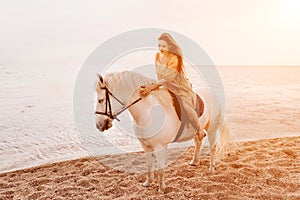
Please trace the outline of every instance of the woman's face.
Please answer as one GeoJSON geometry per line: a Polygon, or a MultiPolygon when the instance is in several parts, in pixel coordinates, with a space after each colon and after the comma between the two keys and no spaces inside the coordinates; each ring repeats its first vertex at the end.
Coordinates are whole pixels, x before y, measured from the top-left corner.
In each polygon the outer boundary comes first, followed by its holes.
{"type": "Polygon", "coordinates": [[[167,53],[169,50],[169,46],[166,41],[162,40],[158,40],[158,47],[159,51],[163,54],[167,53]]]}

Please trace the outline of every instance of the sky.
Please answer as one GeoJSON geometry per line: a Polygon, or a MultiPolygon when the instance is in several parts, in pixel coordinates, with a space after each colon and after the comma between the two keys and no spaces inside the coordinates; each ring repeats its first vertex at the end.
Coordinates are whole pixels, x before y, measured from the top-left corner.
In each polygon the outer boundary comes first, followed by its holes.
{"type": "Polygon", "coordinates": [[[185,0],[175,0],[171,1],[163,0],[142,1],[138,0],[104,0],[79,0],[75,1],[59,0],[12,0],[8,1],[0,0],[0,66],[31,66],[73,65],[80,66],[94,49],[110,38],[121,33],[141,28],[158,28],[167,29],[181,33],[199,44],[207,53],[216,65],[300,65],[300,0],[201,0],[197,1],[185,0]]]}

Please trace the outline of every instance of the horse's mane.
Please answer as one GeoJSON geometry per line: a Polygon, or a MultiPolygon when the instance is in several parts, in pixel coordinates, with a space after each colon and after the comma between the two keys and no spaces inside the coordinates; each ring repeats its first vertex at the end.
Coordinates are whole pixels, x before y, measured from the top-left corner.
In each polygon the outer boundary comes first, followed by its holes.
{"type": "MultiPolygon", "coordinates": [[[[130,71],[124,71],[122,72],[110,73],[106,75],[104,79],[105,83],[112,93],[117,95],[119,99],[121,99],[124,103],[129,104],[131,100],[132,101],[135,100],[131,98],[134,93],[138,90],[139,90],[141,85],[147,85],[156,82],[156,80],[142,75],[136,72],[130,71]]],[[[167,90],[165,89],[158,89],[160,90],[152,91],[151,94],[158,98],[159,102],[168,110],[172,107],[172,99],[167,90]]]]}

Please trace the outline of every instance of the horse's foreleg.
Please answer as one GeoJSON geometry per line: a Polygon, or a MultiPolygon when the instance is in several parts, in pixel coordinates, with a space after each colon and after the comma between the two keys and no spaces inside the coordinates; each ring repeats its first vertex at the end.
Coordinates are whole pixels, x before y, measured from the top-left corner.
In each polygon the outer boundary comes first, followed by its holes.
{"type": "Polygon", "coordinates": [[[146,180],[143,184],[143,186],[147,187],[151,185],[151,183],[154,179],[154,173],[153,166],[154,160],[154,156],[153,152],[148,152],[146,153],[146,157],[147,171],[146,180]]]}
{"type": "Polygon", "coordinates": [[[200,136],[202,135],[200,131],[202,130],[198,129],[196,136],[194,138],[194,150],[192,162],[191,160],[189,164],[192,166],[194,166],[198,165],[199,161],[199,156],[202,144],[203,137],[200,136]]]}
{"type": "Polygon", "coordinates": [[[216,153],[217,147],[215,144],[211,150],[211,157],[210,166],[209,170],[212,172],[214,172],[215,168],[215,163],[216,153]]]}
{"type": "Polygon", "coordinates": [[[158,171],[158,180],[159,188],[158,192],[160,193],[164,193],[165,185],[164,174],[164,170],[166,159],[166,152],[167,154],[166,148],[161,148],[163,149],[159,149],[156,154],[157,163],[158,171]]]}

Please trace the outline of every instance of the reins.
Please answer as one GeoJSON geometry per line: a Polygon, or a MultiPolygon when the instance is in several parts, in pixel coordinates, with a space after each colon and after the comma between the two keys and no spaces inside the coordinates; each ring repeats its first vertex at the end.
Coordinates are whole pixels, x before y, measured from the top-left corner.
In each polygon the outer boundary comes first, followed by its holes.
{"type": "Polygon", "coordinates": [[[105,91],[106,99],[106,105],[105,112],[95,111],[94,115],[95,114],[99,114],[107,116],[112,119],[117,119],[115,120],[121,121],[116,117],[119,115],[130,107],[138,102],[143,99],[141,97],[136,100],[130,104],[126,106],[125,105],[125,104],[114,95],[113,94],[107,87],[106,85],[105,87],[101,87],[102,90],[103,88],[106,92],[105,91]],[[111,106],[110,96],[111,96],[116,100],[123,106],[120,111],[117,112],[113,114],[111,106]]]}

